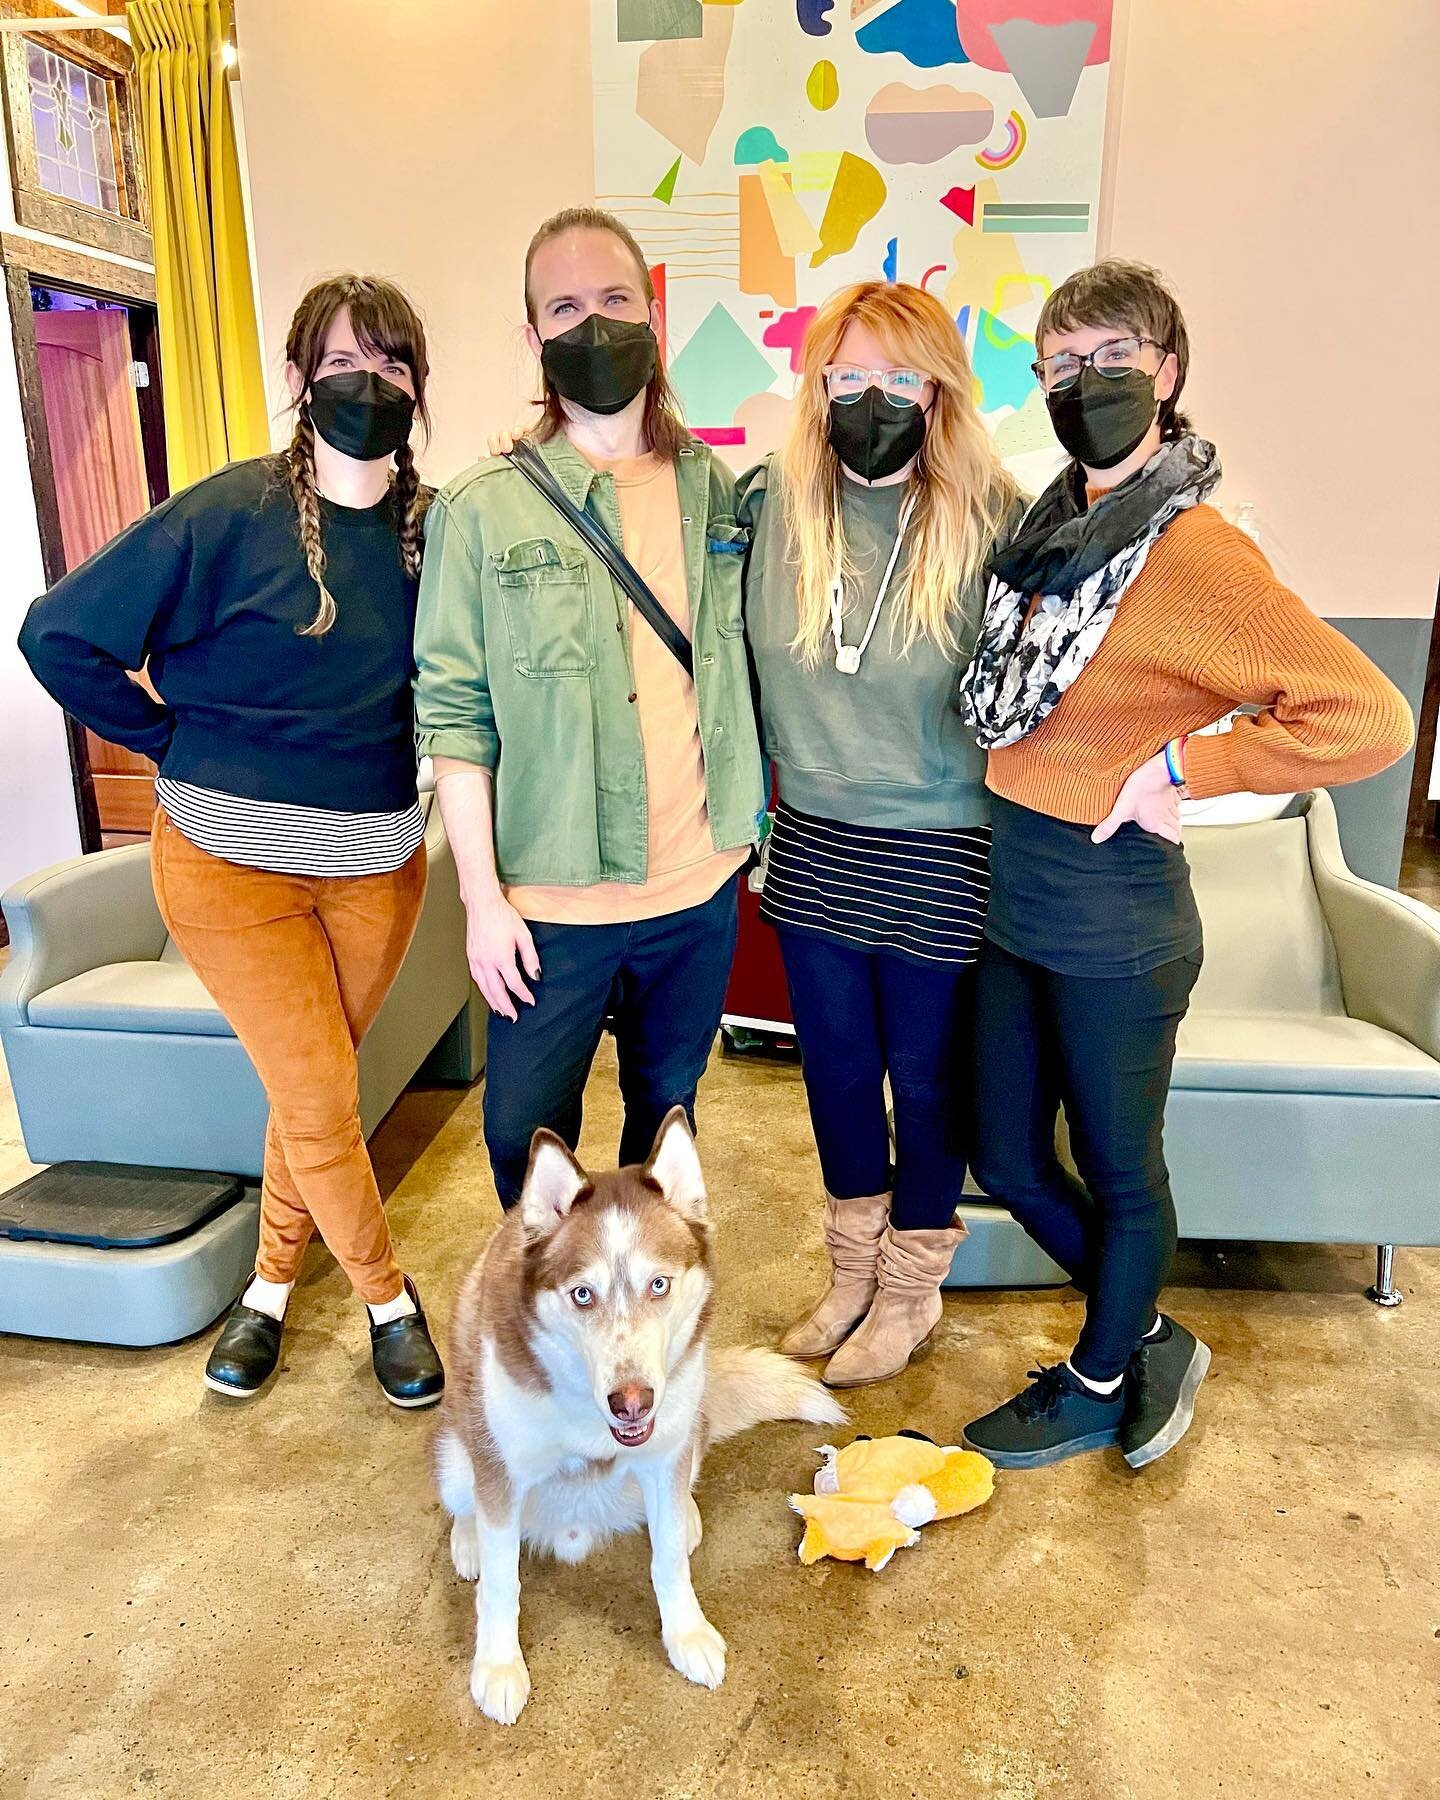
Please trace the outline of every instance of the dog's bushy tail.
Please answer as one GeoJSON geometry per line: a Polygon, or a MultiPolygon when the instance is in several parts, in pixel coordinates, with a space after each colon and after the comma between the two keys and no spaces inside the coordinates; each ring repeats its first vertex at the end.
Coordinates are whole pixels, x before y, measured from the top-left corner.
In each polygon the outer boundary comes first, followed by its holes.
{"type": "Polygon", "coordinates": [[[847,1415],[833,1395],[796,1363],[768,1349],[752,1347],[723,1347],[710,1351],[704,1406],[709,1441],[718,1442],[764,1422],[790,1420],[829,1425],[845,1424],[847,1415]]]}

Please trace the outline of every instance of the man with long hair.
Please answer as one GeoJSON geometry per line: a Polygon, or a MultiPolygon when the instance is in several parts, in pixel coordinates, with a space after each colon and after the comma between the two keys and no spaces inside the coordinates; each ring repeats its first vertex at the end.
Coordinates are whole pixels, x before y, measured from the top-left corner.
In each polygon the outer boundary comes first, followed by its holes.
{"type": "Polygon", "coordinates": [[[447,486],[431,511],[417,627],[417,723],[421,750],[434,756],[439,798],[460,874],[471,969],[492,1011],[484,1128],[500,1202],[517,1201],[535,1128],[547,1125],[574,1147],[579,1138],[584,1084],[606,1019],[615,1031],[625,1115],[620,1161],[642,1161],[671,1106],[692,1107],[719,1021],[736,934],[736,877],[757,838],[763,791],[742,625],[740,579],[745,541],[735,522],[732,476],[680,422],[658,351],[660,311],[640,247],[619,221],[591,207],[560,212],[538,230],[525,257],[527,340],[541,367],[541,418],[511,456],[485,459],[447,486]],[[645,617],[576,518],[577,508],[620,549],[674,629],[645,617]]]}

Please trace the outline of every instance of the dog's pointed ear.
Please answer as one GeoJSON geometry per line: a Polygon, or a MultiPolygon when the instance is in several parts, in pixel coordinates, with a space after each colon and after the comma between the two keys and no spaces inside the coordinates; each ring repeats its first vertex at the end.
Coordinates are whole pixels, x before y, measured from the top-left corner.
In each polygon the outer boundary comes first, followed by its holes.
{"type": "Polygon", "coordinates": [[[566,1145],[555,1133],[543,1128],[535,1131],[519,1202],[520,1217],[527,1232],[534,1237],[548,1236],[568,1215],[574,1204],[591,1192],[589,1179],[566,1145]]]}
{"type": "Polygon", "coordinates": [[[708,1208],[703,1176],[693,1134],[684,1108],[677,1105],[670,1112],[660,1126],[651,1154],[645,1166],[645,1174],[658,1184],[667,1202],[679,1212],[698,1222],[706,1220],[708,1208]]]}

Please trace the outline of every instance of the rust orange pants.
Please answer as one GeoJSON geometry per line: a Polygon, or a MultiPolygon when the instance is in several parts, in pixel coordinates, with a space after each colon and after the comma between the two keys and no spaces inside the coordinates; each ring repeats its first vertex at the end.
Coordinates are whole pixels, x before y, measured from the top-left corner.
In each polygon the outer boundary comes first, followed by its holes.
{"type": "Polygon", "coordinates": [[[152,835],[152,870],[157,900],[168,931],[250,1055],[271,1104],[264,1165],[257,1273],[278,1284],[295,1280],[310,1236],[317,1229],[363,1301],[379,1305],[398,1296],[403,1281],[360,1122],[356,1049],[385,999],[413,937],[425,890],[427,868],[424,844],[394,873],[330,879],[272,873],[222,860],[193,845],[158,808],[152,835]]]}

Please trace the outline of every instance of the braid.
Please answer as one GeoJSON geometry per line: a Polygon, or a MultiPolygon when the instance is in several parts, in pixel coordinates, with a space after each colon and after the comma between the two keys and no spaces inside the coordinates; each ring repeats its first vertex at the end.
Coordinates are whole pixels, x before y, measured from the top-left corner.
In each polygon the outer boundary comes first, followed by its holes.
{"type": "Polygon", "coordinates": [[[427,506],[421,495],[419,479],[411,447],[407,441],[396,453],[392,493],[398,524],[398,530],[402,559],[407,574],[414,580],[419,577],[423,547],[423,522],[427,506]]]}
{"type": "Polygon", "coordinates": [[[319,590],[319,607],[309,625],[299,629],[301,635],[320,637],[328,633],[338,617],[336,604],[325,583],[326,562],[321,531],[321,518],[314,462],[314,434],[308,406],[302,404],[298,410],[295,432],[286,460],[290,488],[298,516],[300,541],[309,574],[319,590]]]}

